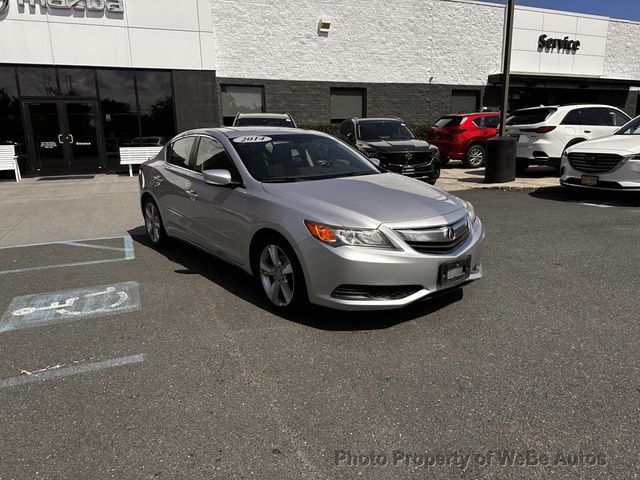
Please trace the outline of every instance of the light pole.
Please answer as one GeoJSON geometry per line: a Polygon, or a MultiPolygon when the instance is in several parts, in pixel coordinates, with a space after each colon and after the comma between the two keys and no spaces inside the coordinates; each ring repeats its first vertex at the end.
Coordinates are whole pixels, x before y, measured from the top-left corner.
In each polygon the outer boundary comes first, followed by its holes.
{"type": "Polygon", "coordinates": [[[500,121],[499,136],[504,136],[504,128],[508,106],[509,95],[510,75],[513,29],[513,23],[515,8],[515,0],[508,0],[506,8],[506,25],[504,34],[503,47],[503,91],[500,115],[500,121]]]}

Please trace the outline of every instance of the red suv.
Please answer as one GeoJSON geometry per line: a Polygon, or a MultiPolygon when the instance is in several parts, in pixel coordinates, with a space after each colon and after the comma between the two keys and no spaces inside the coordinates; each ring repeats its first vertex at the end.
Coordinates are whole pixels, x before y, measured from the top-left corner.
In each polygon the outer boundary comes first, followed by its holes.
{"type": "Polygon", "coordinates": [[[475,168],[484,166],[486,157],[486,141],[497,135],[497,129],[499,122],[499,113],[474,113],[466,114],[462,113],[441,117],[428,132],[427,136],[428,142],[439,147],[441,158],[441,164],[445,164],[451,159],[461,159],[467,167],[475,168]]]}

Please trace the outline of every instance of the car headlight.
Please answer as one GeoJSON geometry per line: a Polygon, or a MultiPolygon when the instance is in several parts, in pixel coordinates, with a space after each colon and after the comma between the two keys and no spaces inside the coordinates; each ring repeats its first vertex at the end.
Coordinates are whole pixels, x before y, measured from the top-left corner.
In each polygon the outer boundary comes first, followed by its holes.
{"type": "Polygon", "coordinates": [[[475,221],[477,217],[473,205],[469,202],[463,200],[464,205],[468,213],[469,219],[472,225],[475,221]]]}
{"type": "Polygon", "coordinates": [[[335,247],[347,245],[352,246],[383,248],[393,249],[394,247],[384,234],[378,230],[353,229],[331,226],[307,220],[305,220],[305,225],[313,237],[328,245],[335,247]]]}
{"type": "Polygon", "coordinates": [[[636,154],[632,155],[626,156],[625,155],[624,160],[640,160],[640,154],[636,154]]]}

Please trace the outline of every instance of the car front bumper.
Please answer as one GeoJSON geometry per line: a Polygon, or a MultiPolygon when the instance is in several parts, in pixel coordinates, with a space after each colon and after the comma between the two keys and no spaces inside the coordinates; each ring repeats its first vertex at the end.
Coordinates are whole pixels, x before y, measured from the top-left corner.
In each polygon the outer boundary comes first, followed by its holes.
{"type": "Polygon", "coordinates": [[[481,258],[485,234],[479,217],[474,223],[467,240],[451,254],[442,255],[422,254],[405,245],[402,250],[391,250],[344,246],[335,248],[324,244],[314,238],[310,237],[298,244],[306,280],[309,299],[312,303],[340,310],[381,310],[399,308],[423,299],[437,293],[482,278],[481,258]],[[405,291],[406,295],[396,295],[362,299],[350,299],[335,296],[335,290],[345,286],[360,286],[377,291],[405,291]],[[439,272],[442,264],[468,258],[470,269],[470,274],[455,281],[444,284],[439,283],[439,272]]]}
{"type": "Polygon", "coordinates": [[[567,159],[563,158],[561,169],[560,184],[567,186],[602,190],[621,191],[640,191],[640,160],[627,160],[611,172],[599,173],[586,173],[573,168],[567,159]],[[582,181],[583,176],[597,177],[597,184],[593,185],[584,185],[582,181]]]}

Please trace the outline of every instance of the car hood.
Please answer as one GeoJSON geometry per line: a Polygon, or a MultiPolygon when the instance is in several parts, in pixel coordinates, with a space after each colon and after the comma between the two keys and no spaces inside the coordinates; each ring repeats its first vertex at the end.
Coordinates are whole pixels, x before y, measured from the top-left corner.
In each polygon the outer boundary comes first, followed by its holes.
{"type": "Polygon", "coordinates": [[[263,188],[266,192],[279,198],[303,213],[312,217],[308,219],[350,227],[376,228],[380,223],[393,224],[412,222],[423,225],[441,225],[461,218],[467,213],[461,200],[441,190],[418,180],[391,173],[382,174],[288,183],[263,183],[263,188]],[[452,214],[459,211],[457,215],[452,220],[452,214]]]}
{"type": "Polygon", "coordinates": [[[382,152],[422,152],[431,150],[431,146],[427,141],[416,139],[412,139],[410,140],[400,140],[396,141],[390,140],[362,141],[358,142],[360,147],[375,150],[382,152]]]}
{"type": "Polygon", "coordinates": [[[590,153],[612,153],[622,155],[630,155],[640,153],[640,135],[612,135],[588,141],[582,142],[568,149],[567,152],[590,153]]]}

